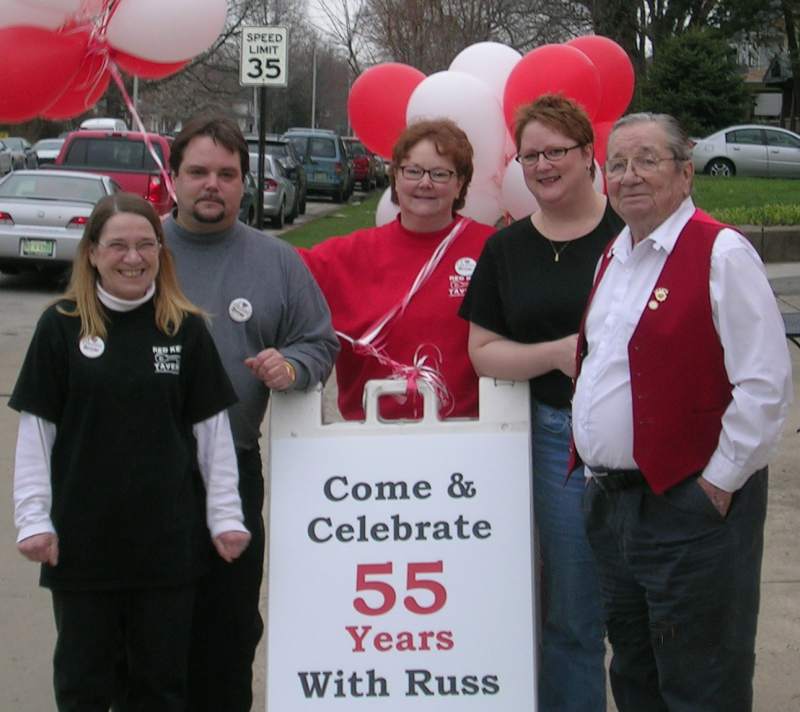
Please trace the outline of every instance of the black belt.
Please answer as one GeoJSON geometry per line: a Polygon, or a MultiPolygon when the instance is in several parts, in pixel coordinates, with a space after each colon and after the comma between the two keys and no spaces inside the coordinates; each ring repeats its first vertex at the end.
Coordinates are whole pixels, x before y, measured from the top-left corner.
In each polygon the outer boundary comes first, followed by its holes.
{"type": "Polygon", "coordinates": [[[611,492],[626,489],[646,483],[645,477],[641,471],[637,469],[630,469],[610,470],[602,468],[588,468],[593,482],[604,492],[611,492]]]}

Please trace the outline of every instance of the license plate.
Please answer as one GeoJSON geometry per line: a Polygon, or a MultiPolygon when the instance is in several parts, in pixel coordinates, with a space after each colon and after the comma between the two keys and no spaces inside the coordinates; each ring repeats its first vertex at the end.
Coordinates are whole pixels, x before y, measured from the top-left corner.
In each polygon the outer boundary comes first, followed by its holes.
{"type": "Polygon", "coordinates": [[[45,257],[50,258],[54,257],[55,251],[55,240],[38,239],[22,238],[20,242],[20,254],[24,257],[45,257]]]}
{"type": "Polygon", "coordinates": [[[328,176],[326,173],[322,172],[319,172],[315,174],[314,180],[317,182],[324,182],[322,183],[328,182],[328,176]]]}

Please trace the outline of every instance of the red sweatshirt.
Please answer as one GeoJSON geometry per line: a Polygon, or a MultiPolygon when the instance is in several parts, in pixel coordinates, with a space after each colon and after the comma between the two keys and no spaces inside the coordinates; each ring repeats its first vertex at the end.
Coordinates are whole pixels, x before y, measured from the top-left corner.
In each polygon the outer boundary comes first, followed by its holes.
{"type": "MultiPolygon", "coordinates": [[[[417,274],[455,223],[434,233],[415,233],[404,228],[398,219],[381,227],[360,230],[346,236],[331,238],[309,250],[299,251],[330,304],[335,329],[357,340],[407,294],[417,274]]],[[[385,352],[392,360],[411,366],[418,347],[423,346],[426,354],[441,352],[440,372],[456,405],[449,413],[441,412],[449,417],[478,417],[477,378],[467,353],[468,322],[459,318],[457,313],[476,262],[488,237],[495,231],[493,227],[470,221],[447,250],[434,272],[412,299],[405,312],[382,331],[385,352]]],[[[342,340],[342,350],[336,363],[340,410],[346,420],[364,419],[362,396],[365,381],[391,376],[390,369],[371,356],[355,354],[350,344],[342,340]]],[[[416,395],[403,404],[393,397],[381,398],[380,415],[388,419],[421,417],[421,399],[416,395]]]]}

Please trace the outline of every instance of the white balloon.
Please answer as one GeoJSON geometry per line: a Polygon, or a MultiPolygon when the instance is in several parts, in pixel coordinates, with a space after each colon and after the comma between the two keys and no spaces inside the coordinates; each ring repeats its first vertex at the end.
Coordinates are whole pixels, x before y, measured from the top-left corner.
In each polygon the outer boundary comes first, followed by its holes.
{"type": "Polygon", "coordinates": [[[121,0],[117,10],[109,22],[107,36],[109,44],[115,48],[150,61],[165,63],[188,60],[207,49],[219,35],[224,26],[227,14],[227,0],[150,0],[121,0]]]}
{"type": "Polygon", "coordinates": [[[506,128],[500,103],[486,84],[470,75],[459,72],[444,71],[428,76],[416,87],[409,100],[406,113],[407,125],[418,119],[450,118],[466,133],[474,151],[473,162],[475,179],[500,178],[506,137],[506,128]]]}
{"type": "Polygon", "coordinates": [[[604,194],[605,192],[604,178],[601,167],[598,161],[595,158],[594,162],[595,168],[595,175],[593,183],[595,190],[599,193],[604,194]]]}
{"type": "Polygon", "coordinates": [[[81,4],[81,0],[26,0],[27,4],[33,6],[40,6],[65,13],[71,14],[77,12],[80,8],[81,4]]]}
{"type": "Polygon", "coordinates": [[[517,161],[511,160],[506,167],[502,182],[502,204],[515,220],[521,219],[538,210],[538,203],[528,188],[525,182],[522,167],[517,161]]]}
{"type": "Polygon", "coordinates": [[[0,23],[0,27],[19,26],[24,25],[53,30],[57,29],[63,25],[69,17],[69,13],[38,5],[32,5],[24,0],[0,0],[0,23]]]}
{"type": "Polygon", "coordinates": [[[375,217],[376,226],[381,226],[391,222],[396,218],[400,211],[399,206],[391,201],[391,189],[387,188],[382,195],[376,209],[376,219],[375,217]]]}
{"type": "Polygon", "coordinates": [[[494,42],[479,42],[464,49],[457,55],[449,67],[449,71],[458,71],[472,75],[487,84],[492,90],[502,106],[505,85],[508,77],[514,67],[521,58],[521,54],[508,46],[494,42]]]}
{"type": "Polygon", "coordinates": [[[493,179],[486,179],[478,182],[472,181],[468,190],[464,207],[457,212],[479,222],[489,225],[495,225],[502,216],[503,212],[499,185],[493,179]]]}

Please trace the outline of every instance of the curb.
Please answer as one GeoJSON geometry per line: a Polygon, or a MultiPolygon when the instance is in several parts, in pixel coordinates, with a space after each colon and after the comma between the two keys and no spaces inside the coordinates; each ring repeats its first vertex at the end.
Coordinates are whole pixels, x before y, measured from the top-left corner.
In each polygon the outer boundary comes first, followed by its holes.
{"type": "Polygon", "coordinates": [[[757,251],[763,262],[767,263],[800,261],[800,226],[774,226],[752,225],[740,225],[736,229],[745,235],[757,251]]]}

